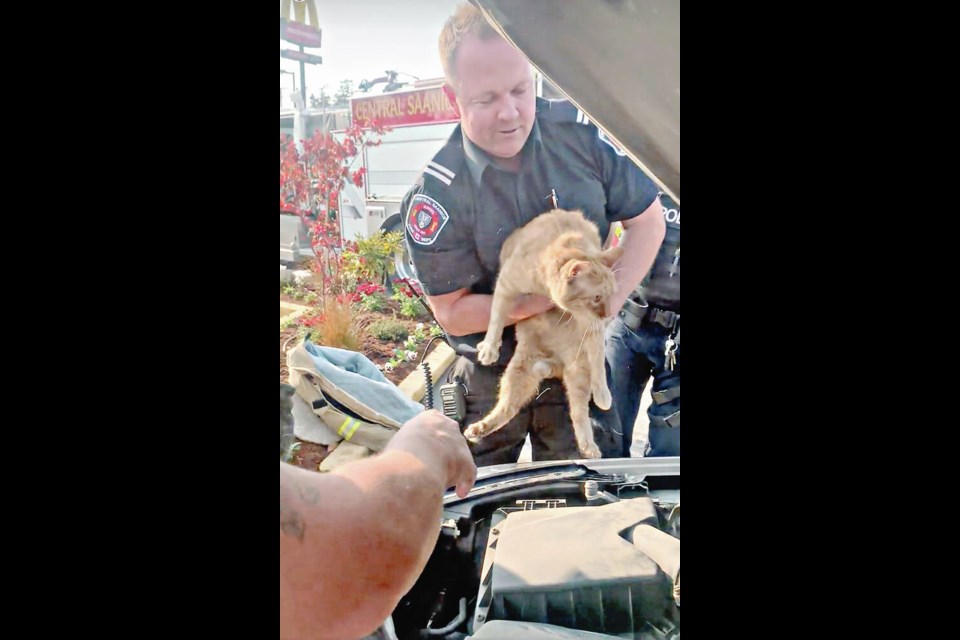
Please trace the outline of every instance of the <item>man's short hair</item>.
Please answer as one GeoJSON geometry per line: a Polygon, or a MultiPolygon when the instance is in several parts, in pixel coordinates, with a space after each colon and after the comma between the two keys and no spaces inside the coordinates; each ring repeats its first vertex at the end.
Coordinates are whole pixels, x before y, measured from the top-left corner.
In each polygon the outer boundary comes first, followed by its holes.
{"type": "Polygon", "coordinates": [[[439,38],[439,48],[441,61],[447,81],[452,81],[455,77],[455,64],[457,51],[465,36],[472,34],[483,40],[501,36],[486,20],[478,8],[465,3],[458,6],[454,14],[445,22],[439,38]]]}

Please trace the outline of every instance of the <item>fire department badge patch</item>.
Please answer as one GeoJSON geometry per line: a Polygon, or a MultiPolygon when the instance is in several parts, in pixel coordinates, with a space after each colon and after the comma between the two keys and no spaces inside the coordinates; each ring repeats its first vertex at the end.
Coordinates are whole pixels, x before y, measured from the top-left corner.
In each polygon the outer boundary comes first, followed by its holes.
{"type": "Polygon", "coordinates": [[[434,243],[438,235],[449,219],[449,215],[437,201],[425,195],[417,194],[412,200],[406,219],[406,230],[413,241],[418,244],[428,246],[434,243]]]}

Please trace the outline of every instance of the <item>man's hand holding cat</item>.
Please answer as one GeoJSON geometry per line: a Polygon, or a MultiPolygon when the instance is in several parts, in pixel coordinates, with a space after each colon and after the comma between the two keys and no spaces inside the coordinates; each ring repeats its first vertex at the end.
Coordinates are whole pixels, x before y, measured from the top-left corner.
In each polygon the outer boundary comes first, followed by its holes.
{"type": "Polygon", "coordinates": [[[517,300],[509,316],[512,321],[520,321],[547,311],[555,306],[554,302],[547,296],[532,294],[522,294],[517,300]]]}
{"type": "MultiPolygon", "coordinates": [[[[553,302],[549,297],[533,294],[521,294],[517,298],[508,318],[515,323],[546,311],[555,306],[553,302]]],[[[484,340],[478,344],[478,360],[482,365],[489,366],[496,362],[499,357],[499,352],[502,342],[499,338],[501,334],[494,329],[489,328],[484,340]]],[[[496,328],[502,328],[501,324],[496,328]]]]}

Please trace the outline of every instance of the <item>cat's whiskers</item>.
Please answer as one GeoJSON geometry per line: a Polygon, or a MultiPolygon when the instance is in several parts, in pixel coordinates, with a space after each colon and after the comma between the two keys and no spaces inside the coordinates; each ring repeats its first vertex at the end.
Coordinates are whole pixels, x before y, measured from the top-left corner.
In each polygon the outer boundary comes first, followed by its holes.
{"type": "Polygon", "coordinates": [[[589,328],[589,324],[585,329],[578,351],[576,358],[575,356],[575,360],[579,360],[580,351],[582,348],[582,346],[588,331],[590,327],[589,328]]]}

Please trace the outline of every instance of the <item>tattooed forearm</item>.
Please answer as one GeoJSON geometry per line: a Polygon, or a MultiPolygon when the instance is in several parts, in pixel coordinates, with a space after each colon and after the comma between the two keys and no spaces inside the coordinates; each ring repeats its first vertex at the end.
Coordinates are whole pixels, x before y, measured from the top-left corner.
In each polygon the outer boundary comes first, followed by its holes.
{"type": "Polygon", "coordinates": [[[305,529],[305,524],[298,512],[289,507],[281,490],[280,501],[280,530],[285,534],[298,540],[302,541],[305,529]]]}
{"type": "Polygon", "coordinates": [[[298,494],[303,501],[308,504],[313,505],[317,504],[319,497],[319,491],[316,487],[310,486],[305,486],[297,485],[298,494]]]}
{"type": "Polygon", "coordinates": [[[281,512],[280,528],[283,533],[302,542],[305,529],[305,524],[297,513],[293,511],[289,511],[285,514],[281,512]]]}

